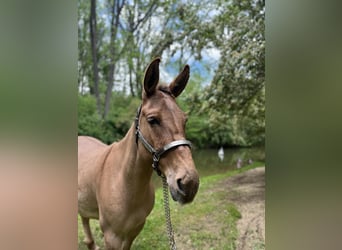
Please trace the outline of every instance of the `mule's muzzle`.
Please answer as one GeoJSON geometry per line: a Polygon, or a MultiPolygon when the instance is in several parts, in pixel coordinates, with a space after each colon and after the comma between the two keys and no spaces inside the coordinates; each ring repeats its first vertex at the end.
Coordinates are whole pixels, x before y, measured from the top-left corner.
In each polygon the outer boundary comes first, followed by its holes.
{"type": "Polygon", "coordinates": [[[173,199],[175,201],[179,202],[180,204],[184,204],[192,202],[194,198],[197,193],[199,186],[199,178],[197,174],[196,172],[195,176],[189,177],[190,176],[186,176],[183,178],[177,178],[175,187],[171,186],[170,187],[170,192],[173,199]]]}

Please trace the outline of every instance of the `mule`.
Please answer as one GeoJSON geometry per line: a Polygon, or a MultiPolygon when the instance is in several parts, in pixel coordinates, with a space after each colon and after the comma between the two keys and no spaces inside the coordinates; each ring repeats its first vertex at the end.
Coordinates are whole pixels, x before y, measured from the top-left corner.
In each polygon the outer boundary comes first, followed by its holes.
{"type": "Polygon", "coordinates": [[[99,224],[104,236],[104,244],[106,249],[130,249],[132,242],[143,228],[146,218],[150,213],[154,205],[154,189],[151,178],[154,169],[161,175],[166,177],[173,200],[183,204],[192,202],[198,190],[199,184],[199,177],[193,161],[189,142],[185,138],[186,115],[177,105],[175,99],[185,88],[189,78],[190,69],[187,64],[181,73],[167,86],[159,85],[159,67],[160,59],[158,58],[150,63],[145,72],[143,83],[142,103],[137,113],[136,119],[123,139],[110,145],[106,145],[95,138],[84,136],[79,136],[78,141],[78,211],[82,220],[86,243],[89,249],[100,249],[96,245],[90,229],[89,219],[99,219],[99,224]]]}

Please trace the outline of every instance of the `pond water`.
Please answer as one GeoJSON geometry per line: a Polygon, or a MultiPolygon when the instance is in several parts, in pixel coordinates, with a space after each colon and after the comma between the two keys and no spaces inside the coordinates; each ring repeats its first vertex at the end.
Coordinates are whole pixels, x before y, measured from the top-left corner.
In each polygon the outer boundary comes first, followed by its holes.
{"type": "MultiPolygon", "coordinates": [[[[222,162],[218,156],[218,149],[201,149],[193,150],[193,157],[197,169],[201,178],[207,176],[226,172],[238,168],[238,164],[242,167],[249,164],[249,162],[259,161],[264,162],[265,160],[265,147],[254,147],[250,148],[224,148],[224,158],[222,162]]],[[[161,187],[161,181],[156,174],[153,174],[153,181],[156,187],[161,187]]]]}
{"type": "Polygon", "coordinates": [[[258,161],[265,162],[265,152],[264,147],[254,147],[252,148],[224,148],[224,158],[222,162],[218,156],[218,150],[213,149],[197,150],[193,151],[193,157],[198,171],[201,177],[225,172],[229,170],[235,170],[238,166],[242,167],[251,163],[251,162],[258,161]]]}

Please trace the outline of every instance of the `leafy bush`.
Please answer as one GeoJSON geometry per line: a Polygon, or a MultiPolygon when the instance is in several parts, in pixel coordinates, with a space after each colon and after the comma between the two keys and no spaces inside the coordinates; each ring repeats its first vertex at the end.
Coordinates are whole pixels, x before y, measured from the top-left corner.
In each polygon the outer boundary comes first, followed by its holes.
{"type": "Polygon", "coordinates": [[[141,102],[138,98],[134,98],[122,95],[122,94],[113,92],[113,97],[109,114],[107,119],[103,120],[99,115],[96,108],[96,101],[94,97],[90,95],[79,95],[78,100],[78,135],[84,135],[91,136],[99,139],[105,143],[109,144],[122,138],[126,134],[134,120],[137,108],[141,102]]]}

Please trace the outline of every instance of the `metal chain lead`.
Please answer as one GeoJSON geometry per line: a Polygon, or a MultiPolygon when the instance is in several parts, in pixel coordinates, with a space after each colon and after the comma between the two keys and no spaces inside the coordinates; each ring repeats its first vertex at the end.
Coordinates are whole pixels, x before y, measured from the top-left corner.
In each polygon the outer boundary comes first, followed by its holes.
{"type": "Polygon", "coordinates": [[[139,139],[147,150],[151,153],[153,158],[153,162],[152,167],[162,179],[163,183],[163,190],[164,206],[166,221],[166,227],[169,240],[169,245],[171,250],[177,250],[176,246],[173,233],[170,215],[169,201],[168,190],[168,186],[166,178],[161,172],[159,168],[158,169],[159,161],[160,157],[168,151],[179,146],[187,146],[191,148],[191,142],[185,139],[173,141],[158,150],[157,150],[145,139],[140,130],[139,125],[139,119],[141,111],[141,105],[140,105],[135,119],[135,123],[136,133],[135,131],[137,145],[139,139]]]}
{"type": "Polygon", "coordinates": [[[174,236],[171,222],[170,211],[169,203],[168,186],[167,181],[165,176],[163,174],[162,176],[163,186],[164,206],[166,221],[166,227],[169,240],[169,245],[171,250],[177,250],[174,238],[174,236]]]}

